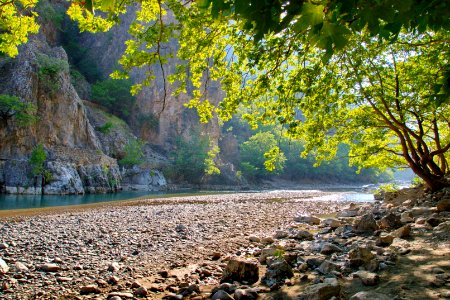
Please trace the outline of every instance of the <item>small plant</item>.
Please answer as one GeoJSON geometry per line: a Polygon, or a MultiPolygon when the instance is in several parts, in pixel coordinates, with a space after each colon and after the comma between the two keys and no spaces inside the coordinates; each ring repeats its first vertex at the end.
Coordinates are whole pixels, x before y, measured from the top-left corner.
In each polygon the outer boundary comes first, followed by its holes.
{"type": "Polygon", "coordinates": [[[100,132],[104,134],[109,134],[114,126],[114,125],[111,121],[107,121],[106,123],[101,126],[96,127],[96,129],[100,132]]]}
{"type": "Polygon", "coordinates": [[[416,177],[413,178],[411,182],[411,184],[413,187],[417,187],[424,184],[424,182],[421,178],[416,176],[416,177]]]}
{"type": "Polygon", "coordinates": [[[389,184],[384,184],[379,186],[377,190],[376,190],[374,194],[377,195],[381,195],[386,193],[395,192],[399,190],[399,187],[394,183],[387,183],[389,184]]]}
{"type": "Polygon", "coordinates": [[[279,249],[275,250],[275,251],[273,256],[279,258],[283,258],[283,256],[285,253],[286,252],[282,249],[279,249]]]}
{"type": "Polygon", "coordinates": [[[45,54],[38,54],[37,59],[38,64],[39,68],[38,75],[40,81],[49,94],[53,95],[60,87],[60,82],[56,76],[62,72],[69,72],[69,66],[68,62],[63,60],[52,57],[51,58],[45,54]]]}

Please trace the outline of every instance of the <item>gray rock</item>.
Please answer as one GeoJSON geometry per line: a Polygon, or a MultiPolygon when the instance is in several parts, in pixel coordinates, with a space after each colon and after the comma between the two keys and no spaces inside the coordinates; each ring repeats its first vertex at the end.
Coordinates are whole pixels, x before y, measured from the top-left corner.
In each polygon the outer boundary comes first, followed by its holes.
{"type": "Polygon", "coordinates": [[[285,279],[289,279],[294,275],[291,266],[283,259],[277,259],[270,263],[267,268],[266,272],[264,276],[261,280],[262,283],[269,287],[276,285],[284,284],[285,279]]]}
{"type": "Polygon", "coordinates": [[[351,300],[391,300],[392,298],[380,293],[372,291],[362,291],[353,295],[350,299],[351,300]]]}
{"type": "Polygon", "coordinates": [[[289,234],[288,237],[293,239],[300,240],[312,240],[314,239],[312,234],[309,232],[305,230],[300,230],[293,228],[289,230],[289,234]]]}
{"type": "Polygon", "coordinates": [[[317,269],[320,273],[324,274],[328,274],[334,272],[334,271],[338,271],[339,272],[341,268],[340,266],[332,262],[325,260],[317,269]]]}
{"type": "Polygon", "coordinates": [[[349,209],[345,210],[338,212],[336,216],[339,218],[346,218],[355,217],[359,215],[359,210],[355,209],[349,209]]]}
{"type": "Polygon", "coordinates": [[[332,278],[327,278],[324,282],[312,285],[307,287],[302,295],[297,299],[306,300],[328,300],[333,297],[338,297],[340,293],[341,288],[336,279],[332,278]]]}
{"type": "Polygon", "coordinates": [[[323,225],[331,227],[333,229],[335,229],[341,226],[342,224],[339,220],[331,218],[328,218],[321,221],[322,226],[323,225]]]}
{"type": "Polygon", "coordinates": [[[331,243],[324,243],[322,247],[321,248],[320,253],[325,255],[329,255],[336,252],[342,252],[343,250],[343,249],[331,243]]]}
{"type": "Polygon", "coordinates": [[[259,259],[258,259],[261,264],[265,264],[268,257],[273,256],[279,251],[281,250],[274,247],[268,247],[270,248],[265,248],[261,250],[261,255],[260,253],[259,259]]]}
{"type": "Polygon", "coordinates": [[[403,223],[413,223],[414,221],[414,220],[411,213],[408,211],[404,212],[401,215],[400,221],[403,223]]]}
{"type": "Polygon", "coordinates": [[[9,271],[9,267],[6,263],[1,257],[0,259],[0,275],[4,275],[5,274],[9,271]]]}
{"type": "Polygon", "coordinates": [[[222,290],[223,290],[229,294],[233,294],[237,288],[237,286],[233,284],[227,283],[223,283],[213,289],[211,293],[211,295],[214,295],[217,291],[222,290]]]}
{"type": "Polygon", "coordinates": [[[76,167],[70,164],[57,161],[51,161],[46,164],[47,169],[52,173],[53,180],[51,182],[44,186],[43,190],[44,194],[84,194],[84,189],[82,181],[76,169],[76,167]]]}
{"type": "Polygon", "coordinates": [[[213,294],[211,300],[234,300],[234,298],[226,292],[224,290],[220,290],[213,294]]]}
{"type": "Polygon", "coordinates": [[[157,191],[166,186],[167,182],[164,176],[160,171],[152,169],[137,166],[133,166],[132,168],[123,169],[122,174],[123,179],[122,184],[125,189],[157,191]]]}
{"type": "Polygon", "coordinates": [[[305,223],[311,225],[319,225],[320,223],[320,219],[316,217],[312,216],[303,215],[294,217],[294,222],[305,223]]]}
{"type": "Polygon", "coordinates": [[[288,237],[289,233],[287,231],[280,230],[276,231],[276,232],[274,236],[275,239],[283,239],[288,237]]]}
{"type": "Polygon", "coordinates": [[[390,214],[385,215],[378,223],[379,228],[384,229],[396,229],[402,226],[401,218],[399,215],[392,213],[388,213],[390,214]]]}
{"type": "Polygon", "coordinates": [[[364,271],[361,270],[354,273],[353,274],[353,278],[357,278],[361,279],[362,283],[367,286],[373,286],[378,284],[380,279],[379,275],[375,273],[364,271]]]}
{"type": "Polygon", "coordinates": [[[237,300],[254,300],[258,299],[258,294],[256,290],[254,289],[237,289],[234,293],[234,299],[237,300]]]}
{"type": "Polygon", "coordinates": [[[372,214],[367,214],[363,216],[362,217],[362,218],[355,223],[354,227],[354,231],[360,233],[372,233],[379,228],[372,214]]]}
{"type": "Polygon", "coordinates": [[[246,259],[240,258],[233,258],[229,260],[227,265],[223,273],[221,282],[231,282],[236,281],[241,282],[245,282],[249,284],[252,284],[258,281],[259,277],[259,269],[258,264],[254,261],[246,259]]]}

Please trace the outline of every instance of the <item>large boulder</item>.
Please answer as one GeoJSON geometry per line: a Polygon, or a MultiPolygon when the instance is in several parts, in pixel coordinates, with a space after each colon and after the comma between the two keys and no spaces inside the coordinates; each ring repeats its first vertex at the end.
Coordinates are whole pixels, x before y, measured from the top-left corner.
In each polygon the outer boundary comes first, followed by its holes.
{"type": "Polygon", "coordinates": [[[294,275],[291,266],[283,259],[276,259],[269,264],[267,268],[266,272],[264,276],[261,280],[262,283],[270,287],[277,285],[284,284],[285,279],[289,279],[294,275]]]}
{"type": "Polygon", "coordinates": [[[44,194],[84,194],[84,189],[82,181],[77,171],[75,166],[65,163],[57,161],[51,161],[46,164],[47,169],[52,173],[52,180],[48,184],[44,186],[44,194]]]}
{"type": "Polygon", "coordinates": [[[309,286],[305,289],[304,293],[297,298],[299,300],[327,300],[333,297],[338,297],[340,293],[341,288],[338,282],[335,278],[326,278],[323,283],[320,283],[309,286]]]}
{"type": "Polygon", "coordinates": [[[233,258],[229,260],[229,261],[223,273],[221,282],[232,282],[236,281],[241,282],[245,282],[249,284],[252,284],[258,281],[259,277],[259,267],[257,262],[248,259],[240,258],[233,258]]]}

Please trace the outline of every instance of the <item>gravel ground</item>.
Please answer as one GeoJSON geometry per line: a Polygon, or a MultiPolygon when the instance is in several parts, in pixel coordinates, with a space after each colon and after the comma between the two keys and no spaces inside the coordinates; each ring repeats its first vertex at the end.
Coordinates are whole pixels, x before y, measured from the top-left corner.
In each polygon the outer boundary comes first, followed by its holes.
{"type": "Polygon", "coordinates": [[[4,218],[0,223],[0,256],[9,267],[9,271],[0,277],[0,299],[84,299],[90,297],[106,299],[107,292],[125,290],[127,284],[106,285],[107,281],[132,282],[136,279],[148,278],[163,270],[186,266],[199,262],[217,252],[222,256],[231,254],[241,247],[248,247],[250,235],[270,236],[278,229],[288,227],[295,215],[304,214],[331,214],[349,203],[336,200],[343,193],[312,191],[285,191],[254,193],[240,193],[155,199],[116,203],[61,213],[10,218],[4,218]],[[80,296],[80,287],[94,283],[104,287],[102,294],[94,296],[80,296]],[[52,272],[44,270],[49,263],[55,268],[52,272]]]}

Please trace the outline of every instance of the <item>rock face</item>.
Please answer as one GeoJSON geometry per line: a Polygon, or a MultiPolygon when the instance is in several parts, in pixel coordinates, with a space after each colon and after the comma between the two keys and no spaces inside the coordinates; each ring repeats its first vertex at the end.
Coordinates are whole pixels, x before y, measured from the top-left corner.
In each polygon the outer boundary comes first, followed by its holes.
{"type": "MultiPolygon", "coordinates": [[[[62,47],[50,47],[49,39],[53,45],[56,39],[49,29],[51,25],[46,24],[38,35],[21,47],[18,57],[14,59],[0,58],[0,94],[14,95],[22,101],[35,105],[37,121],[31,125],[20,126],[13,117],[0,124],[0,192],[26,194],[74,194],[114,192],[121,189],[122,176],[116,158],[124,157],[124,148],[130,137],[135,138],[131,131],[123,121],[107,135],[95,129],[106,121],[92,108],[86,109],[85,103],[81,100],[71,82],[67,55],[62,47]],[[33,148],[42,143],[48,157],[44,166],[47,173],[47,178],[32,175],[29,158],[33,148]]],[[[125,174],[127,184],[151,190],[153,186],[160,188],[166,184],[164,176],[158,170],[150,174],[150,169],[144,169],[141,173],[125,174]]],[[[150,152],[148,160],[153,161],[156,156],[150,152]]]]}
{"type": "Polygon", "coordinates": [[[159,190],[167,185],[166,179],[160,171],[147,168],[143,168],[138,166],[134,166],[133,168],[125,169],[122,170],[123,182],[122,182],[124,189],[139,190],[147,190],[152,191],[159,190]]]}

